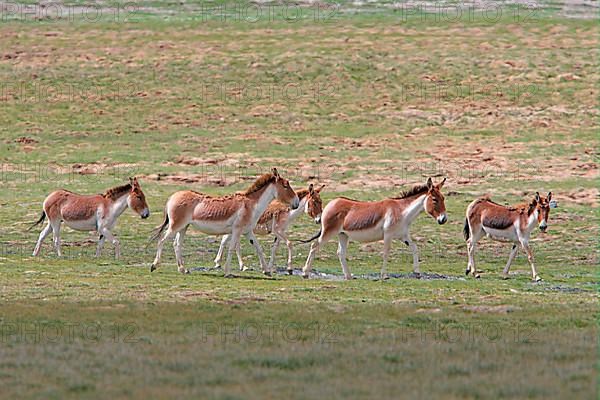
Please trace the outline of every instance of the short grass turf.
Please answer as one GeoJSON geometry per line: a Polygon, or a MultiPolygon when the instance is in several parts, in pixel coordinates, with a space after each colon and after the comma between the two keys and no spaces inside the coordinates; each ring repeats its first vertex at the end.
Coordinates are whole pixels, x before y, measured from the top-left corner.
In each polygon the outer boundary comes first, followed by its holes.
{"type": "MultiPolygon", "coordinates": [[[[134,21],[8,21],[0,23],[0,138],[1,175],[0,208],[0,397],[5,398],[341,398],[544,399],[597,398],[597,85],[597,24],[593,20],[566,19],[549,7],[531,20],[477,18],[460,23],[403,16],[389,11],[358,13],[349,3],[328,23],[311,17],[292,24],[275,19],[256,22],[208,20],[156,3],[143,1],[134,21]],[[442,227],[423,214],[411,229],[418,245],[424,280],[410,277],[412,257],[402,243],[394,243],[389,270],[395,277],[383,282],[376,279],[381,263],[381,243],[349,245],[349,265],[358,279],[343,282],[334,243],[325,246],[314,265],[324,276],[310,280],[279,274],[269,279],[257,272],[257,259],[248,243],[243,243],[244,262],[255,269],[227,280],[211,268],[219,240],[191,231],[186,240],[185,257],[191,275],[177,274],[171,247],[167,245],[161,269],[149,274],[155,244],[147,241],[153,227],[159,224],[168,194],[185,187],[218,195],[242,189],[274,165],[299,188],[311,182],[328,184],[322,195],[326,202],[339,195],[377,200],[427,179],[449,177],[444,189],[450,221],[442,227]],[[115,230],[121,241],[123,258],[115,262],[110,244],[97,260],[93,235],[63,229],[63,258],[58,259],[47,242],[39,259],[30,257],[39,230],[25,230],[39,215],[44,196],[57,187],[94,194],[121,183],[130,175],[139,175],[153,214],[147,221],[126,211],[115,230]],[[520,251],[508,281],[500,278],[510,245],[482,240],[477,257],[482,279],[465,278],[466,252],[461,230],[466,207],[472,199],[487,192],[501,203],[522,202],[537,192],[553,191],[560,207],[551,211],[548,234],[533,233],[532,242],[542,283],[532,283],[526,258],[520,251]]],[[[305,217],[290,232],[294,241],[312,236],[319,228],[305,217]]],[[[302,266],[309,246],[295,243],[294,267],[302,266]]],[[[277,256],[281,267],[285,258],[283,247],[277,256]]],[[[260,240],[267,251],[271,239],[260,240]]]]}

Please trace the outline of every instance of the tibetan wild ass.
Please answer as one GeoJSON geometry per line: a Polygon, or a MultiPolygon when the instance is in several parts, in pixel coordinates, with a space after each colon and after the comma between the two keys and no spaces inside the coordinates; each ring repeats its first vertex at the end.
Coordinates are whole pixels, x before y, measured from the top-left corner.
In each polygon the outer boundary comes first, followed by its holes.
{"type": "Polygon", "coordinates": [[[468,257],[467,276],[470,272],[475,278],[479,278],[476,268],[474,258],[477,242],[485,235],[495,240],[514,242],[509,257],[502,275],[507,279],[511,264],[517,253],[519,243],[527,254],[531,267],[533,281],[541,280],[535,269],[533,254],[529,244],[530,235],[537,225],[543,233],[547,230],[547,224],[550,208],[554,208],[558,205],[552,199],[552,192],[548,193],[548,197],[541,197],[537,191],[531,202],[513,206],[505,206],[495,203],[488,197],[483,197],[475,200],[467,208],[463,233],[467,243],[468,257]]]}
{"type": "Polygon", "coordinates": [[[299,199],[287,180],[280,176],[274,167],[271,173],[265,174],[258,178],[245,192],[220,197],[216,197],[193,191],[179,191],[170,196],[166,204],[164,222],[157,229],[153,239],[159,238],[156,256],[149,271],[154,271],[159,265],[163,248],[165,241],[175,236],[174,247],[179,272],[190,273],[184,266],[182,255],[182,246],[187,228],[191,224],[204,233],[211,235],[219,235],[231,234],[231,239],[224,268],[225,277],[232,276],[229,267],[233,250],[239,247],[240,235],[245,235],[254,246],[258,255],[263,272],[267,275],[272,274],[267,267],[261,247],[253,232],[258,220],[273,200],[277,199],[286,204],[290,204],[293,209],[298,208],[299,199]]]}
{"type": "MultiPolygon", "coordinates": [[[[307,189],[302,189],[297,192],[300,202],[299,207],[294,210],[287,205],[277,200],[273,201],[268,207],[264,214],[260,218],[254,230],[254,234],[261,235],[275,234],[275,239],[271,251],[271,256],[268,267],[271,271],[274,265],[276,252],[282,240],[287,244],[288,253],[287,270],[290,275],[293,273],[292,260],[292,243],[287,236],[287,231],[292,222],[301,215],[305,213],[317,223],[320,223],[322,208],[322,201],[319,194],[325,185],[323,185],[316,190],[311,183],[307,189]]],[[[224,235],[218,253],[214,261],[215,267],[219,268],[223,255],[225,246],[229,239],[230,235],[224,235]]],[[[240,248],[238,245],[236,252],[240,268],[240,270],[245,270],[241,254],[240,248]]]]}
{"type": "Polygon", "coordinates": [[[130,178],[130,183],[107,190],[104,194],[94,195],[81,195],[65,190],[58,190],[51,193],[44,201],[42,214],[39,220],[34,224],[30,228],[42,223],[48,216],[48,224],[40,234],[32,256],[39,254],[43,240],[52,232],[54,245],[57,254],[61,257],[60,240],[60,228],[63,221],[70,228],[81,231],[96,231],[99,235],[96,256],[100,256],[106,238],[114,245],[116,258],[120,258],[120,245],[118,240],[113,236],[112,231],[119,216],[129,207],[144,219],[149,216],[150,212],[140,185],[136,178],[130,178]]]}
{"type": "Polygon", "coordinates": [[[320,232],[308,242],[318,238],[318,241],[312,244],[303,272],[304,277],[308,279],[315,256],[321,247],[337,234],[339,243],[337,252],[346,279],[352,279],[346,260],[347,243],[351,239],[360,242],[384,241],[383,256],[383,262],[381,272],[381,279],[387,278],[386,270],[389,252],[393,238],[399,238],[411,249],[413,256],[413,269],[416,275],[420,276],[418,250],[416,245],[411,239],[409,233],[410,225],[423,210],[437,220],[439,224],[444,224],[447,220],[444,197],[441,191],[446,179],[435,186],[430,177],[425,185],[418,185],[403,193],[399,197],[370,202],[354,200],[342,197],[332,201],[323,209],[320,232]]]}

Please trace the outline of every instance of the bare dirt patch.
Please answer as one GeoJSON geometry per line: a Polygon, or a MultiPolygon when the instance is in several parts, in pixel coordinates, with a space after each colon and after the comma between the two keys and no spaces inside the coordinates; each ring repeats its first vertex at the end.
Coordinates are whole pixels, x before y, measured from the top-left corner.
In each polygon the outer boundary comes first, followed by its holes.
{"type": "Polygon", "coordinates": [[[497,305],[493,306],[483,305],[470,305],[468,306],[464,306],[463,309],[469,311],[477,313],[495,313],[502,314],[509,313],[520,310],[520,308],[515,306],[507,305],[497,305]]]}

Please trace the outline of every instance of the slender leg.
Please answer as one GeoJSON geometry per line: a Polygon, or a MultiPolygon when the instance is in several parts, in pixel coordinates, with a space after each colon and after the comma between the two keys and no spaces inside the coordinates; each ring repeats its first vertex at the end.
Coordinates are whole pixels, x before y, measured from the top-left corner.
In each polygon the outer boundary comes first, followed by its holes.
{"type": "Polygon", "coordinates": [[[305,263],[305,265],[303,268],[303,276],[305,279],[309,278],[311,269],[312,269],[312,264],[316,255],[318,252],[320,248],[320,237],[317,242],[313,242],[310,249],[309,254],[305,263]]]}
{"type": "Polygon", "coordinates": [[[97,245],[96,257],[100,257],[104,244],[105,240],[105,236],[104,235],[100,233],[97,245]]]}
{"type": "Polygon", "coordinates": [[[467,241],[467,242],[468,264],[465,273],[468,276],[471,272],[475,273],[474,268],[474,253],[472,249],[473,247],[473,240],[472,235],[467,241]]]}
{"type": "Polygon", "coordinates": [[[509,270],[514,259],[518,251],[518,247],[517,244],[513,244],[512,247],[507,263],[503,271],[503,278],[508,280],[509,276],[509,270]]]}
{"type": "Polygon", "coordinates": [[[108,228],[101,228],[101,233],[106,239],[112,243],[115,249],[115,258],[118,259],[120,258],[120,244],[118,239],[112,234],[108,228]]]}
{"type": "Polygon", "coordinates": [[[532,271],[532,279],[537,282],[542,280],[537,273],[535,268],[534,261],[533,253],[528,243],[529,242],[521,242],[523,248],[527,254],[528,258],[528,260],[530,263],[532,271]]]}
{"type": "Polygon", "coordinates": [[[467,243],[468,251],[469,262],[466,270],[471,272],[474,278],[478,278],[481,276],[477,273],[476,268],[476,266],[474,257],[477,243],[476,242],[473,238],[470,238],[467,243]]]}
{"type": "Polygon", "coordinates": [[[60,231],[61,225],[61,221],[59,221],[52,225],[53,237],[53,241],[56,252],[59,258],[62,256],[61,248],[60,231]]]}
{"type": "Polygon", "coordinates": [[[480,275],[476,272],[475,256],[475,252],[477,244],[483,233],[481,228],[480,228],[474,232],[472,230],[470,238],[467,240],[468,258],[468,264],[466,273],[471,272],[474,278],[480,278],[480,275]]]}
{"type": "Polygon", "coordinates": [[[316,255],[320,249],[322,245],[328,242],[332,235],[333,231],[327,231],[323,230],[320,237],[316,240],[318,241],[312,243],[307,259],[303,268],[303,278],[308,279],[312,268],[312,264],[316,255]]]}
{"type": "Polygon", "coordinates": [[[180,231],[176,234],[174,242],[174,249],[178,266],[178,270],[180,273],[189,274],[189,270],[184,267],[184,263],[182,255],[183,242],[188,226],[186,226],[180,231]]]}
{"type": "Polygon", "coordinates": [[[273,270],[275,261],[276,253],[282,240],[277,232],[272,232],[275,234],[275,238],[271,248],[271,254],[270,259],[268,265],[269,270],[273,270]]]}
{"type": "Polygon", "coordinates": [[[161,257],[164,245],[164,243],[172,237],[175,233],[171,228],[170,226],[164,233],[162,237],[159,238],[157,247],[157,251],[156,256],[150,268],[150,272],[151,272],[157,269],[160,262],[161,257]]]}
{"type": "Polygon", "coordinates": [[[352,275],[348,267],[346,258],[347,248],[348,243],[349,239],[348,235],[343,233],[338,234],[338,248],[337,253],[343,270],[344,276],[346,280],[352,280],[352,275]]]}
{"type": "Polygon", "coordinates": [[[238,263],[240,271],[247,271],[249,268],[245,266],[244,265],[241,250],[241,241],[238,241],[235,251],[236,251],[236,255],[238,260],[238,263]]]}
{"type": "Polygon", "coordinates": [[[269,269],[265,260],[264,254],[260,245],[253,232],[251,231],[246,234],[246,235],[249,240],[253,246],[254,246],[258,256],[264,274],[270,276],[271,274],[271,270],[269,269]]]}
{"type": "Polygon", "coordinates": [[[219,249],[216,257],[214,261],[215,266],[213,267],[218,268],[222,267],[221,266],[221,262],[223,257],[225,246],[231,235],[227,234],[222,237],[219,249]]]}
{"type": "Polygon", "coordinates": [[[225,277],[231,277],[233,276],[230,271],[230,265],[233,251],[236,249],[239,244],[240,238],[240,233],[241,233],[239,229],[234,229],[231,234],[227,256],[224,267],[224,273],[225,277]]]}
{"type": "Polygon", "coordinates": [[[34,249],[33,254],[34,257],[39,255],[41,249],[42,243],[45,239],[52,231],[52,226],[50,222],[49,220],[47,226],[43,229],[39,236],[38,240],[34,249]]]}
{"type": "Polygon", "coordinates": [[[392,237],[388,235],[385,235],[384,238],[383,257],[383,261],[380,278],[381,280],[388,279],[388,276],[386,271],[387,267],[388,259],[392,241],[392,237]]]}

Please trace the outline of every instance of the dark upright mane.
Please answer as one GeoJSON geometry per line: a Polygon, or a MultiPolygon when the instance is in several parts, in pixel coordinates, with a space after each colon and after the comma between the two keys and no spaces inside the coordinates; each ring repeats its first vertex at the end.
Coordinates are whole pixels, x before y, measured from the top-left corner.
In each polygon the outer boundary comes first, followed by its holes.
{"type": "Polygon", "coordinates": [[[269,184],[275,181],[275,177],[272,173],[267,173],[258,178],[258,179],[242,194],[247,195],[254,193],[258,191],[269,184]]]}
{"type": "Polygon", "coordinates": [[[537,204],[535,200],[530,201],[532,202],[527,203],[523,203],[516,205],[507,207],[511,210],[516,211],[517,211],[522,214],[525,213],[529,216],[535,210],[536,204],[537,204]]]}
{"type": "Polygon", "coordinates": [[[102,194],[103,197],[108,198],[114,200],[118,198],[125,192],[130,192],[132,187],[131,184],[125,184],[127,185],[118,186],[107,190],[106,192],[102,194]]]}
{"type": "Polygon", "coordinates": [[[413,186],[410,190],[403,191],[396,197],[393,198],[395,199],[402,199],[410,197],[416,195],[424,193],[428,191],[428,186],[426,185],[415,185],[417,186],[413,186]]]}

